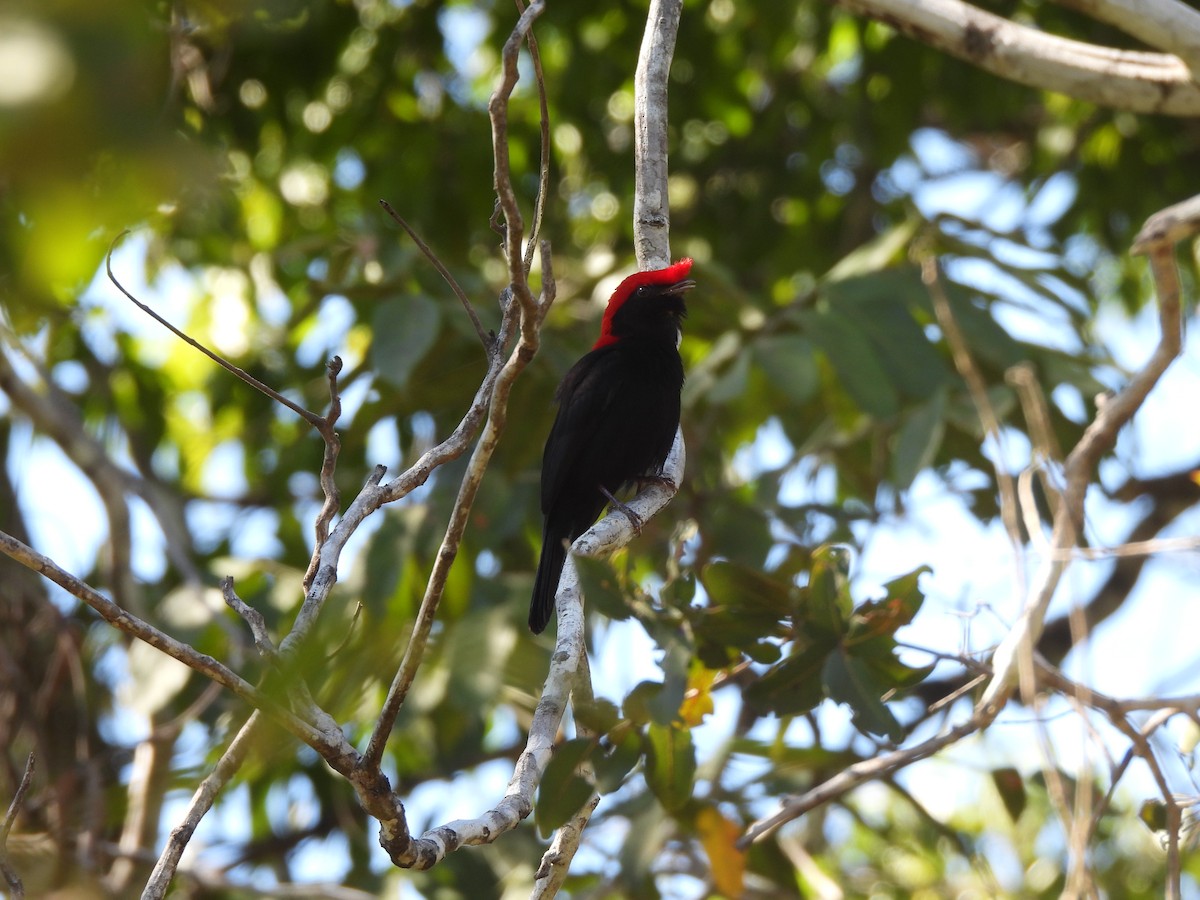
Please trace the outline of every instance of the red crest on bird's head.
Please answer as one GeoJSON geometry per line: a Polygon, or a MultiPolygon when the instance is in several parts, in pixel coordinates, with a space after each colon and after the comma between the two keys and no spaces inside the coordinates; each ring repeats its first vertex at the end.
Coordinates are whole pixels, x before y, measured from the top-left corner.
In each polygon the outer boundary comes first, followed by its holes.
{"type": "Polygon", "coordinates": [[[592,348],[596,349],[615,343],[618,339],[612,332],[612,322],[615,315],[625,302],[638,288],[649,285],[669,286],[685,281],[693,264],[693,259],[685,257],[665,268],[634,273],[623,280],[614,291],[609,300],[603,317],[600,337],[592,348]]]}

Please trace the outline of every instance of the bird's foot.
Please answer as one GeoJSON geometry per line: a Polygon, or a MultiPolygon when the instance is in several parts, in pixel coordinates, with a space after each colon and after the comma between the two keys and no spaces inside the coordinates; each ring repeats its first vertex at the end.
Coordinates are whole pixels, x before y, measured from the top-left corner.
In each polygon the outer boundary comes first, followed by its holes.
{"type": "Polygon", "coordinates": [[[600,491],[610,503],[610,508],[614,509],[622,513],[629,521],[636,535],[640,536],[645,523],[640,516],[624,503],[620,501],[609,491],[605,487],[600,486],[600,491]]]}

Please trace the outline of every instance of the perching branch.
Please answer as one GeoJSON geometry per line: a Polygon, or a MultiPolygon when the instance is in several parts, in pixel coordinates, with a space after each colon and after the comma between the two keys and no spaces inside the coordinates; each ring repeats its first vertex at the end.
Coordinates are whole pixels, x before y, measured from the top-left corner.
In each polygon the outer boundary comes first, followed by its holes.
{"type": "MultiPolygon", "coordinates": [[[[603,557],[626,545],[635,535],[629,520],[618,514],[606,516],[575,541],[565,564],[556,600],[558,620],[556,643],[541,696],[530,727],[526,745],[517,762],[503,799],[494,807],[475,819],[454,821],[431,830],[412,840],[412,868],[427,869],[441,861],[446,855],[461,846],[489,843],[516,826],[533,810],[533,797],[552,755],[554,742],[570,697],[584,663],[584,618],[582,594],[572,555],[603,557]]],[[[630,509],[645,521],[658,513],[675,494],[666,484],[655,483],[629,502],[630,509]]],[[[663,477],[677,486],[682,478],[685,460],[682,437],[678,435],[663,469],[663,477]]]]}

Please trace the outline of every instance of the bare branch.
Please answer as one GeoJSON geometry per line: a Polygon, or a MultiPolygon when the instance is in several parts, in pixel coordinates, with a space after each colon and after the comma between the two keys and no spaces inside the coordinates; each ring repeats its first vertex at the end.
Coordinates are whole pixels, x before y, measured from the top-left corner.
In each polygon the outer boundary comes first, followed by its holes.
{"type": "Polygon", "coordinates": [[[1045,613],[1071,557],[1063,552],[1075,545],[1079,525],[1083,520],[1085,495],[1101,456],[1115,444],[1119,432],[1139,408],[1181,349],[1180,284],[1174,258],[1174,244],[1200,230],[1200,195],[1152,215],[1133,242],[1132,252],[1149,256],[1159,302],[1160,343],[1144,366],[1119,393],[1104,403],[1065,462],[1063,499],[1054,518],[1049,551],[1045,556],[1034,579],[1034,588],[1019,620],[998,647],[993,658],[994,676],[979,703],[1002,706],[1019,674],[1023,685],[1032,686],[1032,650],[1042,632],[1045,613]]]}
{"type": "Polygon", "coordinates": [[[1117,27],[1151,47],[1174,54],[1182,59],[1194,74],[1200,74],[1200,11],[1177,0],[1057,0],[1060,4],[1084,12],[1092,17],[1117,27]]]}
{"type": "Polygon", "coordinates": [[[494,335],[489,335],[484,328],[470,300],[453,275],[436,254],[421,238],[405,219],[399,215],[386,200],[380,199],[379,204],[398,225],[407,233],[423,254],[436,269],[460,301],[473,325],[486,353],[490,356],[495,340],[494,335]]]}
{"type": "Polygon", "coordinates": [[[327,425],[325,418],[300,406],[240,368],[209,349],[169,322],[150,307],[139,300],[120,283],[112,271],[112,255],[118,242],[129,233],[127,229],[116,236],[113,241],[106,256],[106,272],[111,283],[128,299],[144,312],[177,337],[200,352],[245,383],[294,412],[324,435],[327,425]]]}
{"type": "Polygon", "coordinates": [[[476,819],[455,821],[429,831],[413,842],[415,860],[411,864],[413,868],[428,869],[461,845],[488,843],[517,826],[533,810],[533,796],[552,755],[555,738],[565,712],[570,693],[584,655],[582,598],[572,557],[568,556],[564,569],[570,572],[570,583],[566,591],[561,586],[558,602],[559,624],[555,647],[543,689],[530,727],[526,745],[518,759],[504,797],[495,807],[476,819]]]}
{"type": "Polygon", "coordinates": [[[22,900],[25,896],[23,884],[18,874],[12,867],[8,858],[7,841],[17,815],[23,803],[24,798],[30,787],[35,769],[35,755],[30,753],[22,776],[17,786],[4,818],[0,825],[0,872],[9,888],[13,900],[22,900]]]}
{"type": "Polygon", "coordinates": [[[234,580],[232,576],[227,576],[219,582],[225,603],[239,615],[247,624],[251,630],[256,647],[263,658],[272,661],[277,661],[277,651],[271,638],[264,618],[260,612],[246,604],[237,594],[234,589],[234,580]]]}
{"type": "MultiPolygon", "coordinates": [[[[534,209],[533,220],[524,256],[524,269],[527,275],[531,269],[535,249],[538,245],[549,187],[550,175],[550,137],[549,114],[544,75],[538,43],[531,28],[527,37],[527,42],[539,99],[540,153],[539,178],[539,186],[534,209]]],[[[517,10],[523,13],[525,8],[522,0],[516,0],[517,10]]],[[[543,260],[549,256],[543,249],[543,260]]]]}
{"type": "MultiPolygon", "coordinates": [[[[1032,648],[1040,633],[1045,612],[1070,557],[1076,534],[1075,522],[1082,520],[1084,494],[1100,455],[1114,444],[1117,432],[1132,416],[1179,351],[1181,323],[1178,276],[1173,261],[1173,243],[1200,229],[1200,198],[1194,198],[1151,217],[1134,243],[1134,253],[1150,253],[1159,298],[1161,337],[1158,348],[1130,384],[1101,409],[1065,463],[1066,491],[1055,517],[1049,552],[1044,556],[1022,617],[994,653],[992,678],[968,720],[920,744],[857,763],[800,796],[787,800],[778,811],[753,823],[739,843],[741,847],[770,835],[780,826],[866,782],[885,777],[972,734],[987,728],[1003,708],[1019,672],[1022,685],[1034,685],[1036,662],[1032,648]]],[[[1128,708],[1114,708],[1114,723],[1128,708]]],[[[1174,701],[1190,708],[1192,697],[1174,701]]],[[[1098,695],[1089,689],[1088,696],[1092,702],[1098,695]]],[[[1152,761],[1157,780],[1161,775],[1152,761]]],[[[1160,789],[1165,789],[1165,779],[1160,781],[1160,789]]]]}
{"type": "Polygon", "coordinates": [[[778,811],[753,823],[737,844],[742,850],[751,843],[762,840],[774,833],[779,827],[813,809],[837,798],[865,783],[886,777],[959,741],[989,726],[999,710],[990,710],[979,706],[967,721],[917,745],[856,763],[802,795],[786,800],[778,811]]]}
{"type": "Polygon", "coordinates": [[[335,355],[327,365],[327,376],[330,394],[330,411],[324,418],[324,427],[319,430],[325,445],[319,479],[324,497],[322,508],[314,524],[314,549],[302,583],[303,589],[307,591],[316,572],[322,547],[328,538],[330,525],[340,508],[340,493],[335,476],[337,460],[340,452],[340,438],[334,428],[341,414],[341,399],[338,384],[338,377],[343,367],[342,359],[335,355]]]}
{"type": "Polygon", "coordinates": [[[241,728],[212,771],[198,787],[183,819],[171,832],[142,894],[142,900],[162,900],[173,878],[183,853],[200,822],[213,805],[218,794],[240,768],[264,720],[260,711],[255,710],[241,728]]]}
{"type": "Polygon", "coordinates": [[[523,340],[537,350],[537,303],[530,290],[525,272],[522,250],[524,225],[512,183],[510,156],[508,146],[508,102],[519,78],[518,61],[520,50],[536,19],[544,10],[545,0],[534,0],[520,16],[502,51],[502,77],[489,102],[489,114],[492,126],[494,165],[494,183],[499,207],[504,219],[504,250],[512,291],[524,313],[521,320],[523,340]]]}
{"type": "Polygon", "coordinates": [[[0,552],[42,575],[84,602],[115,628],[150,645],[223,686],[248,703],[267,712],[293,734],[325,755],[336,758],[344,748],[335,746],[328,735],[282,707],[221,663],[168,635],[129,613],[87,584],[68,573],[51,560],[6,533],[0,532],[0,552]]]}
{"type": "Polygon", "coordinates": [[[670,263],[667,141],[668,121],[668,79],[682,7],[682,0],[651,0],[635,78],[634,114],[635,118],[635,175],[634,234],[636,258],[640,270],[662,268],[670,263]]]}
{"type": "Polygon", "coordinates": [[[424,655],[426,645],[451,567],[455,559],[473,504],[494,451],[500,440],[507,422],[507,407],[512,385],[532,358],[532,353],[523,336],[496,380],[492,391],[488,419],[468,464],[414,624],[414,629],[399,669],[394,679],[364,757],[367,765],[378,765],[388,738],[424,655]]]}
{"type": "Polygon", "coordinates": [[[1039,89],[1055,91],[1104,106],[1136,112],[1188,116],[1200,115],[1200,89],[1184,62],[1174,55],[1116,50],[1059,37],[1008,20],[958,0],[830,0],[842,8],[886,23],[908,36],[1011,81],[1039,89]]]}
{"type": "MultiPolygon", "coordinates": [[[[531,900],[554,897],[565,882],[572,862],[582,842],[583,834],[601,799],[599,792],[593,788],[591,796],[568,822],[558,828],[550,845],[543,855],[536,874],[531,900]]],[[[577,710],[582,706],[595,703],[587,654],[580,652],[573,690],[573,708],[577,710]]],[[[578,772],[590,784],[595,785],[595,773],[591,760],[584,760],[578,772]]],[[[576,733],[580,737],[598,740],[599,736],[575,716],[576,733]]]]}

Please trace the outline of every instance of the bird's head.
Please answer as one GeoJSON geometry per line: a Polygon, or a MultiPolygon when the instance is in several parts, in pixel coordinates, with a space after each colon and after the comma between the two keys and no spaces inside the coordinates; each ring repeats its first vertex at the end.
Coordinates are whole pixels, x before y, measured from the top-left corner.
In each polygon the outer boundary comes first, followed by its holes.
{"type": "Polygon", "coordinates": [[[657,336],[676,341],[681,331],[681,320],[687,314],[683,294],[695,286],[695,282],[687,278],[693,263],[692,258],[684,258],[666,268],[635,273],[622,281],[609,299],[602,321],[601,335],[592,349],[597,349],[617,343],[623,338],[633,336],[657,336]]]}

